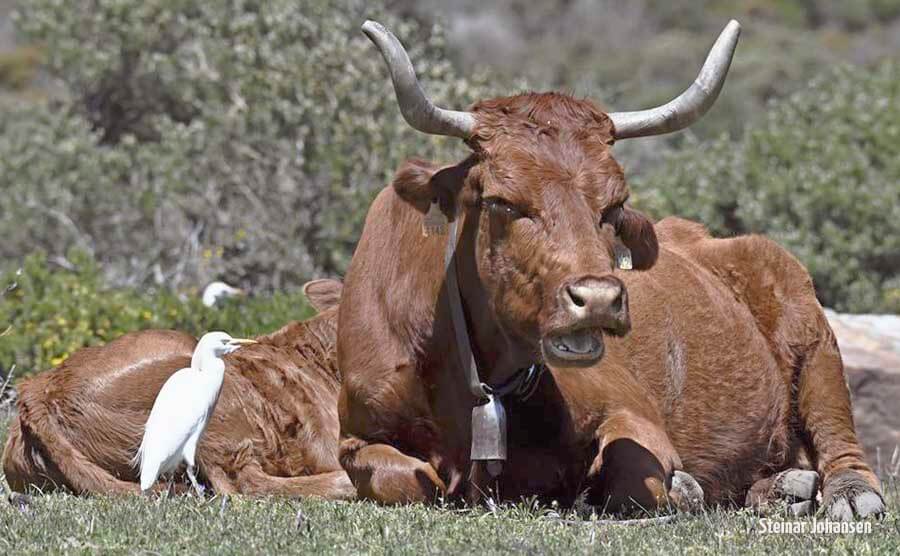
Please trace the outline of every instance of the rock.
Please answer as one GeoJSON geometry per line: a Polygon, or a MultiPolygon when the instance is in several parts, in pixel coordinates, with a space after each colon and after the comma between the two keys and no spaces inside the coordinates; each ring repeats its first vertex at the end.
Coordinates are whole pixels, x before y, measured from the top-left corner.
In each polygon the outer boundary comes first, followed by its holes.
{"type": "Polygon", "coordinates": [[[900,315],[858,315],[842,314],[826,309],[826,315],[838,341],[844,363],[853,402],[854,421],[859,439],[865,449],[870,463],[880,475],[888,472],[892,455],[900,444],[900,315]]]}
{"type": "Polygon", "coordinates": [[[882,369],[895,374],[900,374],[900,315],[845,314],[837,313],[829,309],[825,309],[826,316],[837,338],[845,366],[852,368],[882,369]]]}

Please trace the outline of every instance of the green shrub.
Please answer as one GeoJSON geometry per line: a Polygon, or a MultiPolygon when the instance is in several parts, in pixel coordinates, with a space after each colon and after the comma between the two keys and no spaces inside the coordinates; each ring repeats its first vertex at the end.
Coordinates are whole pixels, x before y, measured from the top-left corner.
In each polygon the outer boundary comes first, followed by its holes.
{"type": "Polygon", "coordinates": [[[17,365],[16,377],[21,377],[57,365],[76,350],[84,346],[104,344],[129,331],[158,328],[181,330],[198,336],[209,330],[223,330],[238,336],[253,336],[270,332],[291,321],[310,317],[314,312],[300,291],[230,300],[217,308],[208,308],[203,305],[197,292],[178,293],[168,290],[151,290],[106,287],[97,265],[84,253],[72,251],[66,260],[71,270],[59,268],[41,254],[29,256],[19,270],[5,273],[0,280],[0,284],[6,291],[0,299],[0,314],[9,320],[0,321],[0,369],[5,371],[13,364],[17,365]]]}
{"type": "Polygon", "coordinates": [[[735,142],[724,136],[714,141],[690,145],[672,155],[663,167],[633,185],[644,206],[657,216],[674,214],[702,221],[713,233],[726,236],[751,232],[765,233],[792,251],[811,271],[820,301],[839,310],[859,312],[874,311],[900,312],[900,64],[886,61],[874,70],[841,66],[812,81],[807,88],[775,104],[735,142]]]}
{"type": "MultiPolygon", "coordinates": [[[[466,0],[393,0],[423,15],[442,13],[453,29],[449,45],[464,69],[488,65],[498,78],[525,77],[533,87],[569,90],[601,101],[613,110],[634,110],[667,102],[690,83],[717,34],[729,19],[735,18],[743,24],[740,41],[725,89],[713,109],[688,132],[707,137],[724,131],[737,134],[770,100],[792,93],[825,68],[841,62],[870,65],[887,56],[897,56],[896,32],[900,10],[899,0],[667,0],[595,1],[547,0],[526,3],[521,0],[495,0],[487,4],[466,0]]],[[[632,171],[647,164],[656,164],[660,144],[677,145],[685,134],[673,134],[655,140],[628,143],[619,148],[632,153],[627,165],[632,171]]]]}
{"type": "Polygon", "coordinates": [[[47,71],[66,85],[65,100],[42,107],[9,106],[0,112],[0,188],[5,194],[0,220],[5,235],[0,247],[0,258],[19,259],[38,248],[60,258],[73,245],[92,253],[111,283],[121,285],[153,284],[198,285],[219,277],[246,286],[276,290],[324,273],[340,273],[349,261],[369,203],[403,159],[413,156],[457,160],[466,154],[460,141],[428,137],[410,129],[400,116],[381,56],[358,29],[366,17],[379,18],[404,39],[428,92],[444,105],[458,108],[485,95],[478,82],[456,75],[447,61],[441,30],[389,15],[380,1],[346,0],[292,0],[209,2],[178,0],[94,0],[83,2],[32,0],[22,4],[14,19],[25,39],[43,45],[47,71]]]}
{"type": "Polygon", "coordinates": [[[39,66],[41,54],[38,48],[28,46],[24,46],[0,53],[0,86],[20,91],[31,83],[39,66]]]}

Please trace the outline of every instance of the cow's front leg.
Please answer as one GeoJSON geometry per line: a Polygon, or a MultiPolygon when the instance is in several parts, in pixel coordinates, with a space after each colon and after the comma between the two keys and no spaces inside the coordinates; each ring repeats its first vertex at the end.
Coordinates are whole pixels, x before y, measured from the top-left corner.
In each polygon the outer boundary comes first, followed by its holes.
{"type": "Polygon", "coordinates": [[[685,510],[693,509],[702,504],[703,494],[698,484],[686,473],[681,472],[681,461],[668,436],[661,426],[644,417],[627,410],[620,410],[610,414],[598,430],[599,450],[588,472],[588,502],[608,512],[626,513],[637,510],[652,511],[673,506],[685,510]]]}
{"type": "Polygon", "coordinates": [[[788,503],[787,510],[791,515],[799,516],[808,515],[814,512],[820,483],[819,474],[815,471],[804,469],[789,469],[776,474],[756,481],[747,493],[745,505],[763,512],[767,512],[777,507],[777,502],[788,503]]]}
{"type": "Polygon", "coordinates": [[[350,437],[342,440],[340,446],[340,462],[356,488],[359,498],[373,500],[383,504],[391,505],[433,501],[447,492],[446,486],[430,463],[407,455],[387,444],[369,444],[358,438],[350,437]]]}

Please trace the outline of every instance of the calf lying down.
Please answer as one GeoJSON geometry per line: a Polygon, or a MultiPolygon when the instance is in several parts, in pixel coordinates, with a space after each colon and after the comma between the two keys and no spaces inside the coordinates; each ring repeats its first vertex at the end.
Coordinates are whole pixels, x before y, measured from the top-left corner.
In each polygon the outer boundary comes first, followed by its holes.
{"type": "MultiPolygon", "coordinates": [[[[336,403],[341,381],[333,357],[337,307],[341,284],[330,279],[308,283],[306,293],[321,313],[308,321],[291,323],[274,333],[257,338],[260,343],[226,356],[225,379],[218,404],[198,449],[199,476],[218,493],[314,495],[338,499],[355,498],[355,490],[337,460],[338,423],[336,403]]],[[[139,493],[138,472],[131,462],[142,437],[144,425],[159,389],[172,373],[188,365],[197,340],[188,334],[161,329],[127,334],[104,346],[81,349],[57,368],[24,380],[19,386],[18,415],[13,422],[3,456],[3,466],[10,488],[20,491],[33,484],[45,491],[63,487],[77,493],[139,493]]]]}

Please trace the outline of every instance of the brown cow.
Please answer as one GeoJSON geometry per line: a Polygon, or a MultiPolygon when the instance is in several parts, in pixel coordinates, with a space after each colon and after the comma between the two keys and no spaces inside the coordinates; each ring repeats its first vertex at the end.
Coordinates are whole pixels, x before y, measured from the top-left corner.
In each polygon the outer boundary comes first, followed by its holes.
{"type": "MultiPolygon", "coordinates": [[[[201,475],[214,490],[221,493],[315,495],[340,499],[355,498],[355,491],[337,460],[338,427],[336,409],[339,380],[333,356],[337,305],[341,283],[331,280],[318,280],[307,285],[304,290],[321,314],[305,322],[294,322],[225,358],[227,365],[221,397],[197,452],[201,475]]],[[[188,364],[197,339],[175,331],[153,330],[126,334],[105,346],[81,349],[56,369],[39,374],[19,384],[18,416],[12,425],[2,461],[9,486],[22,492],[29,484],[48,489],[64,487],[78,493],[105,493],[140,492],[137,471],[131,463],[157,392],[172,373],[188,364]]]]}
{"type": "Polygon", "coordinates": [[[438,496],[476,500],[489,491],[503,500],[529,496],[570,503],[585,491],[589,501],[612,510],[636,504],[653,509],[683,494],[670,486],[677,470],[685,470],[698,480],[709,503],[742,503],[750,490],[754,501],[783,493],[785,472],[810,462],[822,480],[825,505],[832,516],[846,519],[883,513],[878,480],[865,461],[855,435],[840,354],[805,269],[784,249],[759,236],[712,240],[700,225],[671,218],[656,225],[625,205],[630,192],[610,149],[617,139],[662,133],[688,126],[710,106],[722,85],[740,28],[732,21],[715,45],[698,79],[686,93],[660,109],[607,115],[592,102],[557,93],[531,93],[479,102],[467,113],[437,108],[424,96],[400,41],[375,22],[362,26],[388,62],[401,110],[409,123],[421,131],[462,137],[474,153],[459,164],[442,167],[419,161],[407,162],[373,203],[345,281],[340,305],[337,348],[343,382],[339,405],[341,433],[340,459],[361,497],[388,503],[428,501],[438,496]],[[535,363],[548,367],[530,398],[508,397],[508,458],[504,467],[472,463],[472,411],[476,403],[458,351],[470,342],[481,381],[498,389],[535,363]],[[451,306],[457,280],[464,314],[463,333],[455,332],[451,306]],[[635,272],[614,269],[617,250],[626,261],[620,242],[630,249],[635,272]],[[435,235],[443,220],[458,223],[458,236],[435,235]],[[453,239],[459,243],[445,268],[445,248],[453,239]]]}

